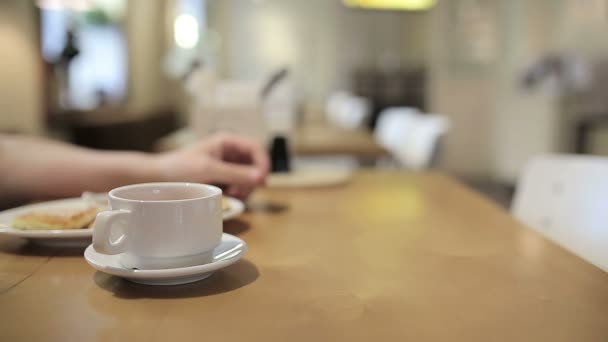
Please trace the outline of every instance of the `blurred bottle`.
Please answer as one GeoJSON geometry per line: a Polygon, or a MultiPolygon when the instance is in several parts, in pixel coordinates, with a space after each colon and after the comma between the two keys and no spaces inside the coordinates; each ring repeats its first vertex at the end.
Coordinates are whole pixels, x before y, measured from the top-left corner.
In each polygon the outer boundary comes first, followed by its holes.
{"type": "Polygon", "coordinates": [[[290,172],[290,156],[288,142],[287,138],[284,136],[275,136],[272,140],[270,148],[271,168],[272,172],[280,173],[283,172],[290,172]]]}

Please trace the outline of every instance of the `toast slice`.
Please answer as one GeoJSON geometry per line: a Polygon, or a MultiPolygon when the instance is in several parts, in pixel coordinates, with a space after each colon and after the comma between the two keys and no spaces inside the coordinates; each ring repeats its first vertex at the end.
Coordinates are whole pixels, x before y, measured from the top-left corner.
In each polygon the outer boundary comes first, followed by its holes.
{"type": "Polygon", "coordinates": [[[17,216],[13,219],[12,226],[13,228],[25,230],[56,230],[79,229],[88,228],[94,221],[99,210],[97,207],[86,207],[88,208],[71,210],[67,209],[52,211],[36,211],[17,216]]]}
{"type": "Polygon", "coordinates": [[[230,210],[230,203],[227,197],[222,196],[221,200],[222,210],[224,212],[230,210]]]}

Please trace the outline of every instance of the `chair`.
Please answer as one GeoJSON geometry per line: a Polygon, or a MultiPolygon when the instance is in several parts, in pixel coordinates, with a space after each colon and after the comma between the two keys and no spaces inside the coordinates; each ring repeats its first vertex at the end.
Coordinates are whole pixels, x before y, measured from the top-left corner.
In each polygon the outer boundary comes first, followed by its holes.
{"type": "Polygon", "coordinates": [[[346,92],[335,92],[328,99],[326,107],[326,114],[328,122],[337,127],[351,130],[363,128],[368,120],[371,113],[371,106],[369,100],[363,97],[356,96],[346,92]]]}
{"type": "Polygon", "coordinates": [[[448,131],[449,125],[449,121],[444,115],[434,114],[421,114],[416,108],[403,107],[387,108],[380,114],[375,133],[375,137],[378,143],[389,151],[398,164],[403,167],[414,170],[422,170],[430,167],[435,158],[439,139],[448,131]]]}
{"type": "Polygon", "coordinates": [[[546,155],[535,158],[528,163],[518,182],[512,208],[512,215],[533,229],[584,259],[608,272],[608,158],[573,155],[546,155]]]}

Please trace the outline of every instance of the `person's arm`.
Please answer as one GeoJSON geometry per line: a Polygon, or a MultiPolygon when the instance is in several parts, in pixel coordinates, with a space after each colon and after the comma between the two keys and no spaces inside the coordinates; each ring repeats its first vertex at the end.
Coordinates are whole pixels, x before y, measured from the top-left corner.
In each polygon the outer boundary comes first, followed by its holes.
{"type": "Polygon", "coordinates": [[[186,148],[162,154],[152,154],[136,152],[98,151],[43,139],[0,134],[0,197],[14,196],[30,198],[79,196],[83,191],[107,191],[115,187],[127,184],[160,181],[187,181],[225,185],[229,195],[245,198],[257,186],[263,183],[269,168],[268,157],[262,148],[248,139],[233,135],[221,134],[206,139],[186,148]]]}
{"type": "Polygon", "coordinates": [[[153,155],[135,152],[115,152],[91,150],[57,142],[38,138],[8,135],[0,135],[0,192],[3,196],[10,195],[30,198],[78,196],[84,191],[106,191],[114,187],[130,183],[154,181],[161,180],[153,155]]]}

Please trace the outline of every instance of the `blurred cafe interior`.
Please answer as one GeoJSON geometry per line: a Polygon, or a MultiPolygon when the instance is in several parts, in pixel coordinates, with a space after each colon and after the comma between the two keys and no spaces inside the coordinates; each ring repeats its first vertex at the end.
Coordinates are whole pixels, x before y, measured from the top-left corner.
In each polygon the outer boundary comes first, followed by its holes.
{"type": "MultiPolygon", "coordinates": [[[[22,173],[36,176],[26,181],[65,197],[31,199],[0,208],[0,340],[74,341],[105,340],[342,341],[608,341],[608,229],[608,0],[0,0],[0,199],[22,173]],[[217,166],[226,161],[251,183],[212,182],[224,188],[191,183],[147,184],[108,190],[138,181],[103,182],[115,159],[135,167],[139,176],[162,157],[167,172],[198,178],[202,173],[180,167],[200,159],[217,166]],[[260,144],[235,143],[229,152],[187,150],[218,132],[230,132],[260,144]],[[76,205],[89,219],[72,228],[27,225],[51,217],[69,218],[76,205]],[[32,140],[55,146],[80,146],[61,155],[19,145],[32,140]],[[28,158],[34,167],[3,160],[3,154],[28,158]],[[2,141],[26,136],[6,149],[2,141]],[[259,169],[244,176],[244,168],[257,163],[259,169]],[[199,263],[180,263],[195,255],[199,263]],[[123,220],[134,211],[144,214],[123,220]]],[[[226,181],[228,173],[218,169],[214,175],[226,181]]],[[[174,177],[170,181],[206,182],[174,177]]]]}
{"type": "Polygon", "coordinates": [[[3,46],[0,83],[0,131],[49,136],[93,148],[149,150],[167,149],[218,129],[244,130],[269,143],[276,136],[287,136],[294,158],[353,167],[384,167],[441,170],[459,178],[507,206],[516,180],[526,162],[535,155],[559,152],[602,154],[608,149],[608,137],[603,130],[606,107],[604,89],[607,49],[602,34],[608,25],[606,1],[594,0],[584,4],[574,0],[504,1],[490,0],[418,1],[234,0],[49,0],[27,1],[5,0],[0,3],[0,42],[3,46]],[[388,117],[402,114],[433,116],[419,143],[399,143],[398,123],[388,117]],[[379,128],[385,113],[385,131],[379,128]]]}
{"type": "Polygon", "coordinates": [[[269,144],[276,136],[285,137],[295,163],[320,163],[352,168],[437,169],[459,178],[507,207],[518,176],[529,158],[545,153],[607,153],[605,84],[608,80],[607,46],[602,34],[608,25],[606,1],[543,0],[535,1],[463,0],[446,1],[284,0],[47,0],[27,1],[5,0],[0,3],[0,42],[3,46],[0,85],[0,131],[48,136],[88,147],[103,149],[165,150],[184,144],[210,132],[227,129],[253,135],[269,144]],[[427,117],[422,133],[406,134],[402,116],[427,117]]]}

